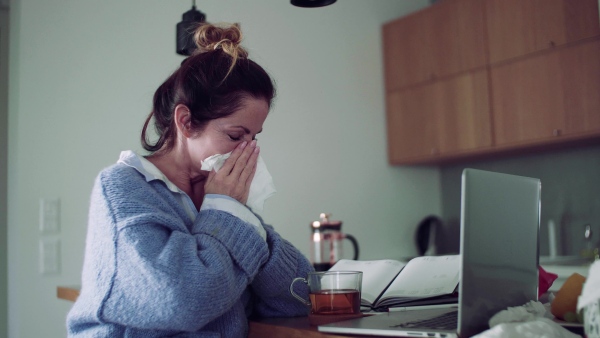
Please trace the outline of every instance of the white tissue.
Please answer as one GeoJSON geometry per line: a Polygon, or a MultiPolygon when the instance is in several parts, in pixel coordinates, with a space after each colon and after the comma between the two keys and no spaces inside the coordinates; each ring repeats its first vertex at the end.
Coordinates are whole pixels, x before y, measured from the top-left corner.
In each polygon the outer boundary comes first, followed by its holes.
{"type": "Polygon", "coordinates": [[[536,320],[524,322],[518,322],[504,323],[497,325],[492,328],[472,337],[473,338],[530,338],[534,337],[553,338],[581,338],[581,336],[571,332],[558,324],[547,318],[537,318],[536,320]]]}
{"type": "Polygon", "coordinates": [[[524,322],[534,320],[539,317],[545,317],[546,309],[542,303],[538,301],[531,301],[522,306],[513,307],[509,307],[505,310],[503,310],[494,315],[489,321],[489,326],[492,327],[502,323],[517,322],[524,322]]]}
{"type": "Polygon", "coordinates": [[[600,299],[600,261],[595,261],[589,268],[588,276],[587,276],[582,289],[582,292],[578,299],[577,308],[579,310],[589,305],[594,303],[600,299]]]}
{"type": "MultiPolygon", "coordinates": [[[[255,174],[250,186],[249,195],[246,204],[249,207],[255,212],[262,212],[265,200],[272,196],[276,192],[273,180],[265,165],[264,161],[260,155],[259,155],[255,174]]],[[[201,170],[208,171],[214,170],[218,172],[221,168],[226,160],[231,154],[231,152],[226,154],[216,154],[209,157],[202,161],[201,170]]]]}
{"type": "Polygon", "coordinates": [[[531,301],[522,306],[508,308],[499,312],[489,320],[490,329],[472,337],[473,338],[502,338],[506,337],[515,338],[528,338],[533,337],[556,338],[574,338],[579,336],[569,331],[557,323],[546,317],[548,315],[546,307],[541,303],[537,301],[531,301]]]}

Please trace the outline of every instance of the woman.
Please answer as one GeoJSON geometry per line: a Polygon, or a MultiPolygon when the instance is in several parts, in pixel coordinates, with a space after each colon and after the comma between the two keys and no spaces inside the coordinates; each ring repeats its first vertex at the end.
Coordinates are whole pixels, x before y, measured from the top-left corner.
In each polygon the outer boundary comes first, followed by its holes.
{"type": "Polygon", "coordinates": [[[99,173],[92,193],[81,294],[68,315],[67,326],[70,337],[240,337],[248,335],[248,316],[289,316],[306,315],[307,308],[291,297],[288,290],[293,278],[306,275],[313,269],[304,256],[245,206],[259,153],[255,138],[261,131],[275,93],[271,78],[259,65],[248,59],[246,51],[240,46],[241,32],[238,26],[222,27],[207,24],[199,27],[194,36],[198,49],[155,92],[153,110],[146,120],[142,133],[142,144],[151,154],[145,158],[130,151],[122,152],[119,162],[99,173]],[[202,161],[211,155],[233,152],[218,172],[200,170],[202,161]],[[146,132],[152,120],[158,137],[155,143],[148,141],[146,132]]]}

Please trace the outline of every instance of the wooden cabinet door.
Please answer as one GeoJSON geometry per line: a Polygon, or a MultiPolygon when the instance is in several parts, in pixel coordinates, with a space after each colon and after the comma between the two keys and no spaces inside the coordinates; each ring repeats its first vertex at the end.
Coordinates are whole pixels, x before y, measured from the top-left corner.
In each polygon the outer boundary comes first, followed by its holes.
{"type": "Polygon", "coordinates": [[[533,52],[535,43],[535,35],[534,30],[530,26],[533,25],[534,1],[526,0],[486,0],[485,4],[489,54],[490,63],[494,63],[533,52]]]}
{"type": "Polygon", "coordinates": [[[423,85],[387,94],[387,124],[388,146],[388,156],[390,164],[400,164],[413,163],[418,160],[435,156],[438,152],[438,132],[439,128],[437,124],[441,122],[435,117],[435,102],[432,98],[435,94],[436,87],[432,85],[423,85]]]}
{"type": "Polygon", "coordinates": [[[543,55],[491,68],[492,96],[492,109],[494,117],[495,145],[504,145],[522,143],[528,141],[537,141],[552,138],[555,130],[560,130],[563,126],[563,98],[561,94],[561,75],[559,71],[559,59],[557,53],[549,53],[543,55]]]}
{"type": "Polygon", "coordinates": [[[600,35],[598,0],[485,0],[485,10],[488,36],[489,58],[490,63],[495,63],[542,50],[591,37],[600,35]]]}
{"type": "Polygon", "coordinates": [[[581,134],[600,131],[600,40],[593,40],[589,42],[555,50],[530,58],[494,67],[491,70],[492,89],[492,102],[494,117],[494,126],[496,145],[531,144],[547,142],[562,136],[572,137],[581,134]]]}
{"type": "Polygon", "coordinates": [[[600,40],[595,40],[587,43],[570,47],[559,52],[562,78],[562,92],[564,96],[564,109],[565,117],[564,136],[575,136],[600,132],[600,40]]]}
{"type": "Polygon", "coordinates": [[[540,50],[600,35],[598,4],[598,0],[535,0],[534,19],[535,37],[536,35],[535,49],[540,50]]]}
{"type": "Polygon", "coordinates": [[[457,154],[463,152],[491,147],[492,143],[491,130],[491,116],[488,95],[488,74],[486,69],[480,71],[468,73],[442,81],[437,84],[439,94],[435,98],[437,107],[436,111],[439,122],[439,147],[441,155],[457,154]]]}
{"type": "Polygon", "coordinates": [[[491,147],[491,130],[488,94],[488,78],[486,70],[481,70],[477,72],[463,74],[432,83],[393,92],[388,96],[387,109],[388,119],[387,123],[388,131],[389,158],[391,164],[421,163],[428,162],[437,159],[459,155],[467,151],[491,147]]]}
{"type": "Polygon", "coordinates": [[[449,1],[445,0],[435,4],[432,8],[433,28],[434,37],[433,44],[429,49],[434,55],[434,61],[433,72],[435,76],[443,77],[478,68],[487,65],[487,58],[485,52],[485,35],[484,8],[482,0],[459,0],[449,1]]]}
{"type": "Polygon", "coordinates": [[[434,72],[435,64],[434,55],[431,51],[431,47],[435,44],[434,18],[430,14],[430,8],[428,8],[404,18],[401,18],[384,25],[382,30],[383,38],[384,57],[386,89],[388,92],[397,90],[406,86],[423,82],[430,79],[435,76],[434,72]]]}
{"type": "Polygon", "coordinates": [[[484,66],[486,65],[483,7],[481,0],[455,0],[451,1],[441,1],[424,10],[383,25],[384,62],[386,71],[386,90],[393,91],[409,86],[419,84],[442,77],[484,66]]]}

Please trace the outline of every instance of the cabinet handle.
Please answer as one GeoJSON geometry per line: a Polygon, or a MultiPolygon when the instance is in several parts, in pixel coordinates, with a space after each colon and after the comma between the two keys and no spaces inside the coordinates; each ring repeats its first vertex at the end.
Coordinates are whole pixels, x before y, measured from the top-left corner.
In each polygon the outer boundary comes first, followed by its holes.
{"type": "Polygon", "coordinates": [[[553,136],[557,137],[561,135],[561,130],[559,129],[554,129],[553,132],[553,136]]]}

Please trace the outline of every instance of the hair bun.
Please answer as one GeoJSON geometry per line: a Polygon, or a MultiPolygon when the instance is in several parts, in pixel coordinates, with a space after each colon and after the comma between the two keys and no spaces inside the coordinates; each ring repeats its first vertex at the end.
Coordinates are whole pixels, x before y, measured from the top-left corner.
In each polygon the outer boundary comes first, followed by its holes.
{"type": "Polygon", "coordinates": [[[241,45],[242,37],[242,33],[239,24],[225,24],[215,25],[217,24],[204,23],[198,27],[194,35],[194,40],[198,49],[197,48],[197,53],[201,53],[213,51],[219,49],[231,56],[234,61],[240,58],[246,58],[248,53],[241,45]]]}

